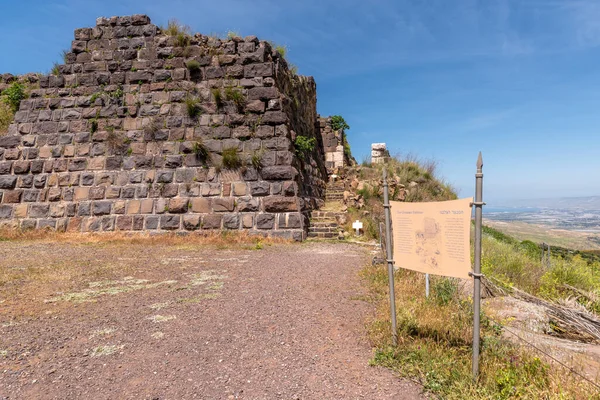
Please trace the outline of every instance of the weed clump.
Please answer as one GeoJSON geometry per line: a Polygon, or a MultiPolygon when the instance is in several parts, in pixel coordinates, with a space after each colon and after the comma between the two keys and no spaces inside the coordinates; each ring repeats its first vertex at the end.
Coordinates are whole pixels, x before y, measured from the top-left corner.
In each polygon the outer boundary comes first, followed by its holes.
{"type": "Polygon", "coordinates": [[[185,100],[185,103],[187,114],[190,118],[195,119],[201,114],[202,110],[199,99],[195,97],[191,96],[187,96],[185,100]]]}
{"type": "Polygon", "coordinates": [[[186,66],[190,72],[194,73],[195,72],[199,71],[201,67],[200,63],[196,60],[189,60],[186,64],[186,66]]]}
{"type": "Polygon", "coordinates": [[[225,96],[228,101],[232,101],[236,106],[238,112],[242,112],[245,106],[246,102],[246,100],[244,94],[238,88],[228,87],[225,90],[225,96]]]}
{"type": "Polygon", "coordinates": [[[222,108],[224,104],[223,96],[220,89],[216,88],[215,88],[211,90],[211,93],[215,101],[217,108],[222,108]]]}
{"type": "Polygon", "coordinates": [[[236,169],[241,167],[242,165],[241,159],[239,155],[237,147],[231,147],[223,150],[222,157],[222,162],[224,167],[228,169],[236,169]]]}

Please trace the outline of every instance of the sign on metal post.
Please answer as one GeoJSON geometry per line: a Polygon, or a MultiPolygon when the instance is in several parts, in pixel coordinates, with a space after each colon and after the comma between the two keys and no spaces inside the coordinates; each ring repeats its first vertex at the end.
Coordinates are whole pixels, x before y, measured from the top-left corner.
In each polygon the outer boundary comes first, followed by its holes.
{"type": "Polygon", "coordinates": [[[458,200],[420,203],[391,202],[391,208],[393,231],[393,244],[394,256],[399,267],[412,270],[426,274],[431,274],[468,279],[471,271],[470,252],[470,230],[472,197],[458,200]]]}
{"type": "Polygon", "coordinates": [[[397,333],[394,288],[394,257],[398,259],[397,266],[426,274],[426,295],[429,296],[429,274],[467,279],[472,276],[474,280],[473,302],[474,306],[473,349],[473,378],[477,379],[479,372],[481,273],[482,208],[484,204],[482,200],[483,175],[482,170],[483,165],[481,153],[479,153],[476,176],[476,192],[475,199],[471,198],[439,202],[417,203],[390,202],[386,168],[383,172],[384,203],[386,230],[386,253],[390,286],[390,300],[393,340],[397,344],[397,333]],[[471,265],[470,250],[472,207],[475,206],[475,257],[473,269],[471,265]],[[393,254],[392,251],[392,224],[393,228],[393,254]]]}

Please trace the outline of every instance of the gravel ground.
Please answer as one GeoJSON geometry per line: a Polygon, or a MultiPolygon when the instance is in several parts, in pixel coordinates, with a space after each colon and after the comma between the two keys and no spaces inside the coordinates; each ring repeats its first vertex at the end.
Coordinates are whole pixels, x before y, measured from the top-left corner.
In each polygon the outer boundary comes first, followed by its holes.
{"type": "Polygon", "coordinates": [[[399,379],[386,369],[367,366],[372,351],[365,336],[364,323],[373,307],[361,299],[365,292],[357,273],[369,259],[367,252],[357,246],[334,243],[312,243],[269,246],[261,250],[240,249],[230,250],[204,246],[189,246],[98,243],[12,242],[0,242],[0,271],[15,269],[34,273],[39,268],[56,268],[62,279],[44,278],[35,285],[25,279],[0,285],[0,399],[410,399],[423,399],[420,386],[399,379]],[[72,264],[86,273],[68,273],[72,264]],[[108,277],[103,272],[104,265],[111,271],[108,277]]]}

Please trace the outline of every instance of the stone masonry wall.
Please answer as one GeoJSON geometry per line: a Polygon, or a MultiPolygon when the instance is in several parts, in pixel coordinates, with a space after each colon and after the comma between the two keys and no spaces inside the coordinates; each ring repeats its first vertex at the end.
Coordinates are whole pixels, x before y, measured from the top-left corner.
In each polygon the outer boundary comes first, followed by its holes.
{"type": "Polygon", "coordinates": [[[269,44],[252,36],[225,40],[199,35],[176,34],[169,36],[160,31],[144,14],[122,17],[98,18],[96,27],[77,29],[71,48],[57,74],[40,77],[40,89],[33,90],[29,99],[23,100],[7,135],[0,138],[0,224],[28,229],[43,228],[77,231],[182,231],[224,229],[242,229],[257,233],[301,240],[305,234],[308,212],[322,201],[326,172],[320,147],[309,157],[300,158],[294,150],[293,141],[296,135],[319,137],[314,79],[292,75],[283,59],[269,44]]]}
{"type": "Polygon", "coordinates": [[[337,169],[350,165],[350,161],[344,151],[345,134],[343,130],[333,130],[331,123],[331,118],[327,117],[319,117],[320,135],[322,140],[325,158],[325,163],[327,170],[330,174],[335,173],[337,169]]]}

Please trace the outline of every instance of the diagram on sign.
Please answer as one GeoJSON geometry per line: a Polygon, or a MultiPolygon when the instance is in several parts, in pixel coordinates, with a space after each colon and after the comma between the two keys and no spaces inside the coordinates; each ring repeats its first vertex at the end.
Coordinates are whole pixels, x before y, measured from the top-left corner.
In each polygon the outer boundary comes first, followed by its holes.
{"type": "Polygon", "coordinates": [[[441,232],[440,226],[434,218],[426,217],[423,220],[423,230],[418,230],[415,232],[416,240],[416,253],[421,259],[422,263],[434,269],[438,269],[442,243],[441,232]]]}

